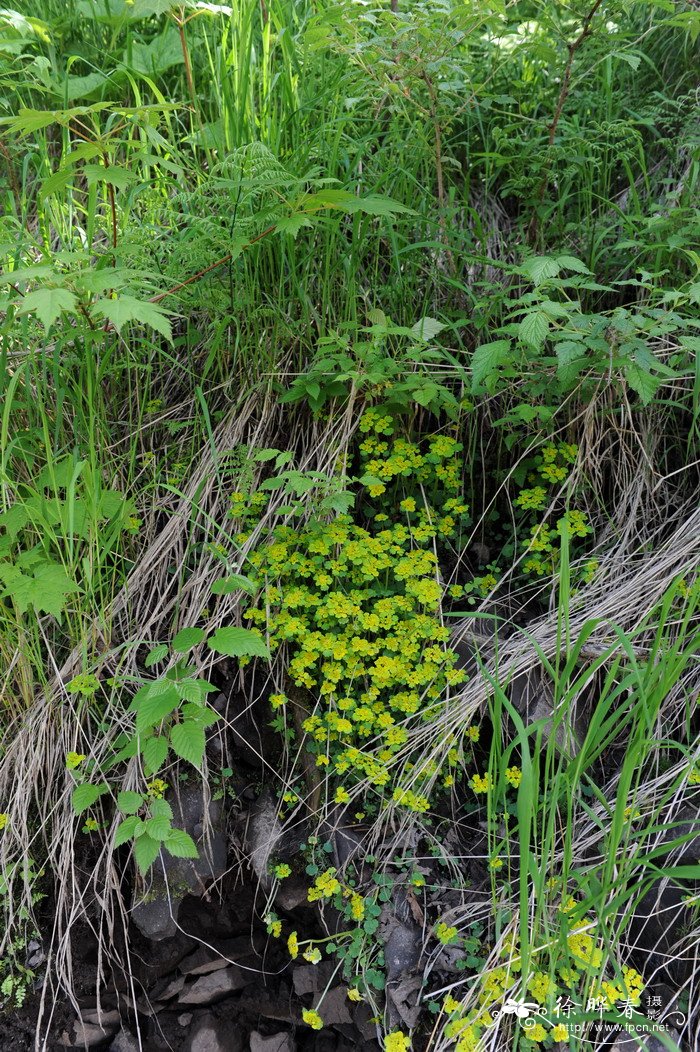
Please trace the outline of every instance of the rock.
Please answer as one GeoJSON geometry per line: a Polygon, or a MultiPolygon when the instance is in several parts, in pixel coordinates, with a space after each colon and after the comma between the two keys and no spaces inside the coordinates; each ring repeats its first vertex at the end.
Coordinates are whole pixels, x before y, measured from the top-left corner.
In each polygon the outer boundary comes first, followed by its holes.
{"type": "Polygon", "coordinates": [[[299,996],[323,991],[326,987],[335,971],[334,965],[328,960],[315,965],[298,965],[293,972],[293,983],[295,993],[299,996]]]}
{"type": "Polygon", "coordinates": [[[141,1046],[138,1040],[131,1032],[122,1029],[117,1035],[109,1047],[109,1052],[140,1052],[141,1046]]]}
{"type": "Polygon", "coordinates": [[[168,981],[164,981],[162,988],[156,987],[153,992],[152,996],[154,1000],[162,1001],[166,1001],[170,1000],[179,994],[182,990],[185,984],[185,976],[180,976],[168,981]]]}
{"type": "Polygon", "coordinates": [[[96,1006],[94,1009],[82,1009],[81,1012],[83,1022],[97,1025],[106,1029],[114,1029],[118,1028],[121,1022],[121,1015],[119,1011],[115,1009],[111,1010],[99,1009],[99,1011],[96,1006]]]}
{"type": "Polygon", "coordinates": [[[367,1052],[371,1049],[379,1049],[379,1045],[377,1039],[377,1024],[370,1021],[374,1018],[374,1014],[370,1008],[364,1001],[360,1003],[355,1003],[352,1010],[353,1024],[355,1028],[363,1039],[363,1052],[367,1052]]]}
{"type": "Polygon", "coordinates": [[[265,1037],[257,1031],[253,1031],[250,1035],[250,1052],[295,1052],[296,1045],[291,1034],[286,1032],[282,1032],[271,1036],[265,1037]]]}
{"type": "Polygon", "coordinates": [[[192,1013],[183,1013],[177,1017],[177,1021],[180,1026],[184,1028],[188,1027],[192,1021],[193,1016],[192,1013]]]}
{"type": "Polygon", "coordinates": [[[225,968],[230,963],[227,959],[213,955],[211,950],[204,946],[200,946],[195,953],[186,958],[181,964],[181,969],[187,976],[204,975],[225,968]]]}
{"type": "Polygon", "coordinates": [[[241,995],[237,1004],[237,1009],[239,1017],[246,1015],[259,1019],[263,1018],[277,1021],[287,1024],[290,1020],[291,1013],[290,1006],[293,994],[288,984],[282,981],[274,994],[260,984],[256,985],[254,992],[248,990],[241,995]]]}
{"type": "Polygon", "coordinates": [[[97,1024],[75,1020],[69,1030],[62,1032],[59,1043],[66,1048],[88,1048],[97,1046],[105,1043],[115,1031],[116,1026],[101,1026],[97,1024]]]}
{"type": "Polygon", "coordinates": [[[280,882],[275,898],[275,903],[285,911],[292,912],[300,906],[307,903],[308,899],[309,881],[300,877],[292,876],[281,881],[280,882]]]}
{"type": "Polygon", "coordinates": [[[192,1032],[181,1046],[182,1052],[242,1052],[243,1046],[243,1041],[239,1030],[226,1025],[224,1021],[218,1020],[210,1014],[206,1014],[196,1023],[192,1032]]]}
{"type": "Polygon", "coordinates": [[[245,987],[254,977],[235,966],[228,966],[227,968],[201,976],[194,984],[185,988],[179,996],[179,1003],[185,1005],[207,1005],[229,994],[245,987]]]}
{"type": "Polygon", "coordinates": [[[173,825],[186,830],[195,841],[199,851],[199,859],[174,858],[163,850],[153,866],[151,882],[140,899],[135,902],[131,914],[134,923],[147,938],[157,941],[174,936],[178,930],[177,921],[180,904],[186,895],[202,896],[207,883],[222,876],[227,866],[227,841],[222,826],[220,801],[207,801],[202,784],[181,786],[176,795],[169,799],[174,812],[173,825]],[[210,837],[205,837],[205,815],[207,811],[212,830],[210,837]]]}
{"type": "Polygon", "coordinates": [[[322,991],[313,997],[312,1007],[318,1011],[326,1026],[335,1026],[352,1023],[350,1011],[350,1004],[347,997],[347,987],[343,985],[332,988],[325,993],[322,991]]]}

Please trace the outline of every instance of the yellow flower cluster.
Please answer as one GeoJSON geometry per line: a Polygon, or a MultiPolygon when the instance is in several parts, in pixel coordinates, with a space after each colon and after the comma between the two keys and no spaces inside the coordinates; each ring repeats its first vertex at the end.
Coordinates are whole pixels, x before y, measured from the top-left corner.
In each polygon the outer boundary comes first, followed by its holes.
{"type": "Polygon", "coordinates": [[[385,1052],[407,1052],[411,1049],[410,1040],[402,1031],[394,1031],[386,1036],[384,1046],[385,1052]]]}
{"type": "Polygon", "coordinates": [[[441,921],[436,925],[435,932],[438,941],[445,945],[450,945],[457,941],[458,935],[458,929],[453,926],[448,926],[446,923],[441,921]]]}
{"type": "Polygon", "coordinates": [[[308,891],[308,902],[318,901],[325,898],[332,898],[337,892],[341,890],[341,885],[335,875],[336,871],[332,866],[323,873],[316,877],[314,884],[308,891]]]}
{"type": "MultiPolygon", "coordinates": [[[[259,588],[259,598],[243,613],[253,631],[266,638],[272,651],[284,649],[288,657],[288,673],[295,686],[313,691],[319,703],[303,724],[309,750],[332,775],[344,775],[345,786],[336,790],[337,803],[349,802],[351,784],[368,783],[381,791],[390,784],[389,761],[408,741],[407,721],[433,719],[438,703],[467,677],[456,665],[458,655],[446,647],[450,632],[438,619],[444,590],[439,580],[436,541],[456,536],[468,509],[455,494],[461,483],[460,443],[444,434],[416,443],[394,436],[391,416],[369,409],[361,420],[360,468],[365,497],[378,487],[395,486],[403,520],[391,522],[384,513],[375,514],[371,501],[364,509],[371,525],[362,527],[350,515],[338,515],[331,521],[313,521],[303,527],[277,526],[249,556],[248,572],[259,588]],[[405,485],[424,494],[422,507],[413,495],[400,495],[405,485]]],[[[245,526],[260,516],[261,500],[238,491],[231,496],[231,514],[245,526]]],[[[429,809],[427,797],[418,791],[405,790],[394,801],[419,812],[429,809]]],[[[284,693],[271,696],[272,707],[282,711],[288,702],[284,693]]]]}
{"type": "Polygon", "coordinates": [[[317,1011],[313,1010],[305,1010],[302,1011],[302,1019],[308,1026],[315,1030],[320,1030],[324,1027],[323,1019],[317,1011]]]}

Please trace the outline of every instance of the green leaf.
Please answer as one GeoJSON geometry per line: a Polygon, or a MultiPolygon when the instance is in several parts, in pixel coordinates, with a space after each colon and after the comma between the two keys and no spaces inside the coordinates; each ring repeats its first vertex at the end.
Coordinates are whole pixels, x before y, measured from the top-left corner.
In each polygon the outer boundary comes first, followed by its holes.
{"type": "Polygon", "coordinates": [[[171,728],[170,739],[172,747],[176,754],[196,767],[200,767],[204,756],[205,746],[205,734],[203,726],[198,722],[191,720],[184,720],[183,722],[176,724],[171,728]]]}
{"type": "Polygon", "coordinates": [[[558,275],[561,268],[559,262],[551,257],[537,256],[524,261],[520,267],[519,272],[529,279],[534,285],[539,285],[544,281],[558,275]]]}
{"type": "Polygon", "coordinates": [[[556,257],[556,261],[562,268],[573,271],[577,273],[590,275],[592,272],[582,261],[575,257],[566,255],[556,257]]]}
{"type": "Polygon", "coordinates": [[[80,815],[91,806],[93,805],[100,796],[107,792],[109,787],[105,784],[97,785],[89,783],[85,783],[78,786],[73,790],[72,799],[72,805],[76,815],[80,815]]]}
{"type": "Polygon", "coordinates": [[[167,313],[163,308],[148,301],[124,294],[115,299],[105,298],[97,300],[91,307],[92,314],[105,319],[119,332],[127,325],[133,322],[150,326],[163,335],[172,344],[172,328],[167,313]]]}
{"type": "Polygon", "coordinates": [[[149,802],[149,810],[151,817],[159,817],[163,816],[172,821],[173,815],[173,811],[171,806],[165,799],[154,799],[149,802]]]}
{"type": "Polygon", "coordinates": [[[230,594],[239,590],[242,590],[252,595],[257,591],[257,587],[248,577],[238,574],[232,574],[224,578],[220,579],[214,582],[211,587],[212,594],[217,595],[221,595],[230,594]]]}
{"type": "Polygon", "coordinates": [[[34,568],[31,574],[25,574],[18,567],[8,566],[12,573],[4,573],[4,579],[7,586],[1,594],[0,598],[11,598],[15,604],[19,613],[25,613],[31,605],[36,612],[44,612],[59,617],[64,609],[66,596],[80,591],[78,585],[70,579],[59,564],[48,562],[43,562],[34,568]]]}
{"type": "Polygon", "coordinates": [[[176,709],[180,700],[174,686],[169,686],[166,692],[154,695],[150,693],[139,702],[136,719],[136,729],[139,734],[150,728],[154,726],[176,709]]]}
{"type": "Polygon", "coordinates": [[[200,628],[192,627],[183,629],[178,632],[173,640],[172,645],[174,650],[179,653],[186,653],[205,639],[206,633],[200,628]]]}
{"type": "Polygon", "coordinates": [[[221,718],[220,714],[207,705],[196,704],[192,703],[185,703],[182,708],[183,715],[187,720],[192,720],[201,726],[206,727],[214,724],[221,718]]]}
{"type": "Polygon", "coordinates": [[[134,815],[143,805],[144,799],[142,795],[136,792],[130,791],[122,791],[118,793],[117,802],[117,807],[123,814],[130,815],[134,815]]]}
{"type": "Polygon", "coordinates": [[[135,816],[131,816],[120,823],[115,834],[114,846],[117,847],[122,845],[135,836],[137,824],[142,820],[135,816]]]}
{"type": "Polygon", "coordinates": [[[483,381],[493,374],[498,367],[509,361],[510,355],[510,342],[506,340],[499,340],[478,346],[473,353],[471,361],[472,385],[472,391],[476,391],[482,385],[483,381]]]}
{"type": "Polygon", "coordinates": [[[165,849],[174,857],[183,858],[196,858],[200,856],[193,840],[184,830],[171,828],[167,838],[164,842],[165,849]]]}
{"type": "Polygon", "coordinates": [[[630,387],[639,395],[640,399],[644,405],[649,405],[661,384],[661,380],[653,375],[634,361],[630,361],[625,366],[624,370],[625,378],[630,387]]]}
{"type": "Polygon", "coordinates": [[[64,313],[75,313],[77,305],[77,297],[65,288],[44,288],[28,293],[23,299],[17,314],[35,313],[42,323],[47,332],[56,320],[64,313]]]}
{"type": "Polygon", "coordinates": [[[518,327],[520,340],[536,350],[541,350],[549,330],[549,319],[546,313],[536,310],[525,315],[518,327]]]}
{"type": "Polygon", "coordinates": [[[171,819],[165,815],[156,815],[146,820],[144,824],[145,828],[145,834],[156,840],[162,841],[166,839],[171,828],[171,819]]]}
{"type": "Polygon", "coordinates": [[[135,840],[134,847],[134,857],[139,870],[144,875],[146,874],[153,863],[159,855],[161,845],[161,841],[154,839],[145,833],[135,840]]]}
{"type": "Polygon", "coordinates": [[[429,316],[425,316],[412,326],[411,332],[414,337],[425,342],[429,342],[442,331],[446,328],[445,324],[429,316]]]}
{"type": "Polygon", "coordinates": [[[97,183],[105,182],[118,188],[126,188],[137,180],[137,176],[133,173],[124,168],[116,166],[106,166],[95,164],[88,164],[83,167],[83,174],[86,176],[88,187],[97,183]]]}
{"type": "Polygon", "coordinates": [[[251,630],[235,626],[219,628],[208,640],[208,646],[214,651],[231,657],[252,656],[269,658],[269,651],[261,637],[251,630]]]}
{"type": "Polygon", "coordinates": [[[162,660],[163,658],[167,656],[169,649],[166,644],[159,644],[150,650],[144,662],[145,667],[149,669],[162,660]]]}

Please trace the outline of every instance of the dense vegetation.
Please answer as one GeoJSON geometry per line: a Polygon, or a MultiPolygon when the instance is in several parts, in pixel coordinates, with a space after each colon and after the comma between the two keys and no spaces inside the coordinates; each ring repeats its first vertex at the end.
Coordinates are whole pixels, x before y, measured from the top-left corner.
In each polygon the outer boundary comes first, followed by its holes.
{"type": "MultiPolygon", "coordinates": [[[[603,1047],[602,1024],[656,1027],[668,1048],[696,1049],[698,914],[700,515],[697,508],[700,411],[700,165],[697,82],[700,12],[693,0],[522,0],[463,3],[456,0],[238,0],[233,6],[168,0],[20,0],[0,14],[0,309],[0,675],[0,984],[6,1017],[25,1005],[37,1020],[37,1042],[51,1040],[51,1002],[74,998],[74,934],[92,927],[105,969],[129,973],[130,909],[164,858],[188,859],[207,849],[177,822],[177,785],[201,783],[233,813],[271,797],[276,825],[264,853],[233,837],[228,864],[262,889],[245,924],[264,933],[281,969],[332,960],[354,1006],[367,1006],[378,1045],[390,1051],[603,1047]],[[411,954],[393,972],[386,948],[397,923],[414,933],[411,954]],[[279,904],[280,888],[300,878],[309,888],[301,915],[279,904]],[[256,762],[233,731],[252,714],[264,745],[256,762]],[[338,837],[356,845],[339,858],[338,837]]],[[[297,997],[289,1016],[304,1048],[325,1024],[323,1002],[297,997]]]]}

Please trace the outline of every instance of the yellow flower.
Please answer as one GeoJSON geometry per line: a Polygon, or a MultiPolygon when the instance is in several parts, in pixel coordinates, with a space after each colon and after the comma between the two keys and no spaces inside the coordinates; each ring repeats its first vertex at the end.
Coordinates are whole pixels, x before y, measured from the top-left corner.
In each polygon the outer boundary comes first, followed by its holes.
{"type": "Polygon", "coordinates": [[[274,876],[278,879],[283,879],[290,876],[291,872],[291,869],[289,865],[285,863],[283,863],[275,866],[273,870],[274,876]]]}
{"type": "Polygon", "coordinates": [[[80,754],[73,752],[69,752],[66,756],[66,767],[70,770],[76,769],[86,758],[85,754],[80,754]]]}
{"type": "Polygon", "coordinates": [[[395,1031],[386,1035],[384,1048],[386,1052],[407,1052],[410,1048],[410,1039],[401,1031],[395,1031]]]}
{"type": "Polygon", "coordinates": [[[335,792],[334,799],[336,803],[346,803],[350,801],[350,796],[346,789],[342,787],[338,787],[335,792]]]}
{"type": "Polygon", "coordinates": [[[302,956],[307,961],[313,964],[316,964],[320,962],[322,956],[320,950],[315,947],[309,947],[304,952],[302,956]]]}
{"type": "Polygon", "coordinates": [[[470,785],[475,793],[488,793],[491,785],[489,773],[487,772],[482,776],[478,774],[474,774],[470,780],[470,785]]]}
{"type": "Polygon", "coordinates": [[[544,1026],[538,1023],[533,1027],[527,1030],[527,1036],[529,1040],[539,1043],[544,1040],[547,1035],[544,1026]]]}
{"type": "Polygon", "coordinates": [[[466,732],[469,739],[473,742],[477,742],[479,739],[480,731],[479,727],[475,726],[468,727],[466,732]]]}
{"type": "Polygon", "coordinates": [[[522,773],[519,767],[513,766],[506,769],[505,773],[506,779],[513,787],[518,787],[522,780],[522,773]]]}
{"type": "Polygon", "coordinates": [[[458,931],[456,927],[446,925],[445,923],[441,921],[436,926],[435,933],[438,940],[444,945],[448,945],[455,942],[458,936],[458,931]]]}
{"type": "Polygon", "coordinates": [[[558,1024],[552,1029],[551,1034],[552,1038],[556,1041],[567,1041],[569,1034],[567,1025],[562,1024],[558,1024]]]}
{"type": "Polygon", "coordinates": [[[350,987],[347,992],[347,996],[351,1001],[356,1002],[362,1002],[362,995],[357,987],[350,987]]]}
{"type": "Polygon", "coordinates": [[[289,953],[292,959],[295,959],[298,955],[299,950],[297,932],[293,931],[288,938],[287,943],[289,953]]]}
{"type": "Polygon", "coordinates": [[[450,995],[447,995],[444,1000],[442,1006],[444,1011],[449,1014],[461,1010],[462,1004],[450,995]]]}
{"type": "Polygon", "coordinates": [[[320,1015],[314,1010],[305,1010],[302,1011],[303,1022],[315,1030],[321,1030],[323,1027],[323,1021],[320,1015]]]}

